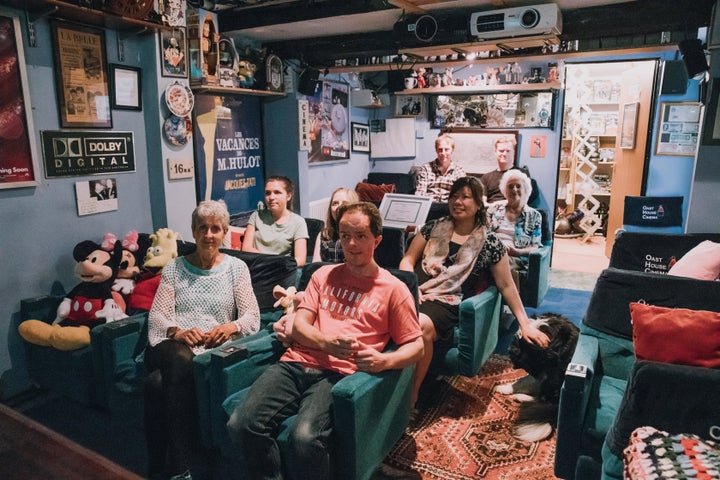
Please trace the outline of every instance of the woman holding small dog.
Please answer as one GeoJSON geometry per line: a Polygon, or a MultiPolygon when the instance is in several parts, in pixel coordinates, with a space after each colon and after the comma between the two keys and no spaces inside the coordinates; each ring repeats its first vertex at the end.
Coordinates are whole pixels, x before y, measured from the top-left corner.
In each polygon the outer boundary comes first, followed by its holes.
{"type": "Polygon", "coordinates": [[[526,204],[532,191],[531,179],[521,171],[511,169],[506,172],[501,179],[499,187],[506,199],[489,205],[488,212],[489,230],[497,235],[505,246],[508,256],[512,277],[519,291],[519,271],[526,270],[528,259],[527,255],[541,246],[542,222],[542,216],[538,211],[526,204]]]}
{"type": "Polygon", "coordinates": [[[487,231],[487,218],[483,201],[484,189],[480,181],[473,177],[464,177],[455,181],[451,187],[448,204],[450,215],[427,223],[413,239],[400,264],[400,269],[416,272],[419,281],[420,321],[423,336],[424,354],[416,366],[411,402],[415,405],[420,387],[428,370],[433,354],[434,344],[445,345],[451,340],[453,329],[459,322],[459,304],[465,298],[475,294],[478,281],[489,274],[520,324],[520,330],[525,341],[544,347],[549,343],[548,337],[530,322],[527,316],[512,278],[505,248],[496,234],[487,231]]]}

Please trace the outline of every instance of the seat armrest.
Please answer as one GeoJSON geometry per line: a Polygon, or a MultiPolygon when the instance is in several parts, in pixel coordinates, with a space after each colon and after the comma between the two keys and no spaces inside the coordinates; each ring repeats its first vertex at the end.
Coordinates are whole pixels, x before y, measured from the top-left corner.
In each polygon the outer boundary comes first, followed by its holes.
{"type": "Polygon", "coordinates": [[[498,339],[501,296],[495,286],[491,286],[481,293],[466,299],[459,306],[459,320],[457,342],[457,349],[453,349],[446,360],[453,373],[471,377],[477,375],[485,362],[495,349],[498,339]]]}
{"type": "Polygon", "coordinates": [[[528,258],[528,267],[525,281],[521,288],[521,292],[524,306],[533,308],[537,308],[545,297],[549,287],[549,277],[551,254],[551,248],[548,244],[529,253],[528,258]]]}
{"type": "Polygon", "coordinates": [[[44,295],[21,300],[21,321],[32,319],[41,320],[50,323],[55,319],[57,307],[65,296],[57,295],[44,295]]]}
{"type": "Polygon", "coordinates": [[[90,330],[91,347],[95,384],[95,394],[98,404],[108,408],[110,395],[117,383],[127,380],[127,376],[135,376],[135,358],[144,348],[148,338],[140,338],[140,333],[147,320],[147,313],[141,313],[98,326],[90,330]]]}
{"type": "Polygon", "coordinates": [[[267,366],[277,361],[284,350],[281,343],[274,336],[264,329],[252,335],[244,337],[196,356],[193,360],[201,439],[204,445],[209,447],[218,446],[225,437],[225,424],[227,420],[221,405],[228,396],[251,385],[267,366]]]}
{"type": "Polygon", "coordinates": [[[574,474],[577,460],[580,451],[582,430],[592,388],[593,373],[599,357],[599,350],[597,338],[590,335],[581,334],[579,338],[573,357],[566,371],[565,379],[560,394],[557,429],[556,453],[555,460],[555,475],[561,478],[572,478],[574,474]]]}
{"type": "Polygon", "coordinates": [[[336,465],[336,478],[356,479],[369,478],[402,435],[409,421],[411,384],[415,366],[411,365],[403,369],[385,371],[374,374],[358,372],[342,379],[332,388],[333,402],[334,428],[339,456],[343,460],[336,465]]]}

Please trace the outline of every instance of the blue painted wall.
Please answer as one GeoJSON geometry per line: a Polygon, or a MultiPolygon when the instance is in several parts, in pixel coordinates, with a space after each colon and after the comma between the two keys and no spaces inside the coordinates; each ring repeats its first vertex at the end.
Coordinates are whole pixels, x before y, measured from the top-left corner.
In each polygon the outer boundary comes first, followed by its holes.
{"type": "MultiPolygon", "coordinates": [[[[157,42],[154,35],[124,37],[125,61],[117,61],[117,34],[109,29],[106,33],[108,62],[139,66],[143,69],[143,112],[113,110],[113,129],[134,132],[136,172],[118,175],[119,210],[80,218],[76,211],[74,183],[89,177],[45,179],[40,158],[35,166],[39,185],[31,188],[0,190],[0,244],[2,248],[2,274],[0,281],[0,398],[8,398],[29,386],[21,340],[16,333],[21,299],[52,292],[63,293],[78,284],[73,275],[72,247],[83,239],[100,239],[106,231],[121,235],[131,229],[147,232],[167,226],[189,236],[189,215],[195,204],[193,180],[167,181],[166,159],[175,155],[189,155],[187,150],[168,150],[161,140],[160,126],[165,118],[159,107],[161,93],[170,79],[157,79],[157,42]]],[[[416,119],[416,127],[423,137],[417,140],[417,157],[397,160],[371,159],[368,154],[351,153],[350,161],[328,165],[308,166],[307,153],[298,150],[297,125],[297,95],[293,93],[283,98],[264,99],[265,174],[280,173],[290,176],[297,184],[296,209],[306,216],[309,201],[327,197],[338,186],[353,187],[371,171],[407,172],[411,166],[434,159],[433,145],[437,130],[431,130],[426,120],[416,119]]],[[[720,179],[720,168],[715,158],[719,147],[701,147],[697,171],[694,159],[685,157],[651,157],[646,192],[653,195],[682,195],[688,199],[693,184],[693,210],[690,225],[698,231],[719,224],[720,201],[716,192],[720,179]]],[[[27,67],[37,152],[41,152],[38,131],[59,129],[50,30],[46,19],[36,22],[37,48],[28,47],[24,23],[22,36],[27,67]]],[[[521,164],[527,164],[540,185],[544,205],[553,205],[556,185],[560,120],[554,130],[521,130],[519,152],[521,164]],[[529,159],[529,134],[547,133],[547,157],[540,159],[529,159]]],[[[392,109],[369,110],[353,107],[349,115],[352,122],[368,123],[369,118],[392,117],[392,109]]],[[[697,99],[697,85],[691,85],[687,95],[672,100],[697,99]]]]}
{"type": "MultiPolygon", "coordinates": [[[[91,177],[44,179],[44,166],[38,157],[36,164],[36,177],[40,182],[38,187],[0,190],[0,243],[2,250],[0,289],[0,395],[4,398],[17,393],[28,385],[21,339],[17,333],[20,299],[62,290],[68,291],[79,282],[73,275],[75,263],[71,255],[74,245],[85,239],[100,241],[105,232],[114,232],[120,236],[132,229],[152,231],[150,207],[151,203],[148,158],[149,143],[156,145],[160,133],[146,134],[145,118],[153,118],[153,105],[157,105],[157,89],[150,87],[143,90],[143,111],[113,111],[113,130],[134,132],[136,172],[113,175],[117,180],[119,210],[80,217],[77,213],[74,182],[91,177]]],[[[39,130],[60,130],[55,92],[51,37],[48,21],[36,21],[37,48],[28,47],[24,21],[22,36],[26,62],[35,135],[34,142],[39,155],[41,151],[39,130]]],[[[156,45],[154,36],[128,38],[125,43],[126,60],[118,63],[115,31],[106,31],[108,62],[139,66],[150,71],[154,68],[156,45]]]]}

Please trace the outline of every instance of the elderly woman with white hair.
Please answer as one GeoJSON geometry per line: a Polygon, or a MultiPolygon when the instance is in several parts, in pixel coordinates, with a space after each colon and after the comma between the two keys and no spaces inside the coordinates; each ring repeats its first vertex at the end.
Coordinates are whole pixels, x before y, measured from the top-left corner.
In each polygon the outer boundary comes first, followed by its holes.
{"type": "Polygon", "coordinates": [[[527,269],[527,257],[530,252],[541,247],[542,219],[541,213],[526,204],[532,191],[531,179],[519,169],[510,169],[504,174],[500,182],[500,190],[504,195],[506,199],[489,205],[487,213],[490,232],[495,232],[507,249],[512,275],[519,292],[519,270],[527,269]]]}

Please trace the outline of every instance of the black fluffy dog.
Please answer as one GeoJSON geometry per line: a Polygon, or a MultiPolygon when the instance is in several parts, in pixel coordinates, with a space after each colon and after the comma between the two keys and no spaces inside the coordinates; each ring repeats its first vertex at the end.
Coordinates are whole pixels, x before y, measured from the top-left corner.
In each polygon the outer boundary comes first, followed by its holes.
{"type": "Polygon", "coordinates": [[[566,317],[551,312],[532,317],[539,329],[551,338],[547,348],[542,348],[527,342],[516,336],[509,350],[509,355],[515,368],[524,370],[529,374],[510,385],[500,385],[494,389],[503,394],[512,394],[517,400],[522,402],[515,428],[514,436],[522,441],[533,442],[542,440],[550,436],[557,422],[559,396],[566,369],[573,355],[579,335],[579,329],[566,317]]]}

